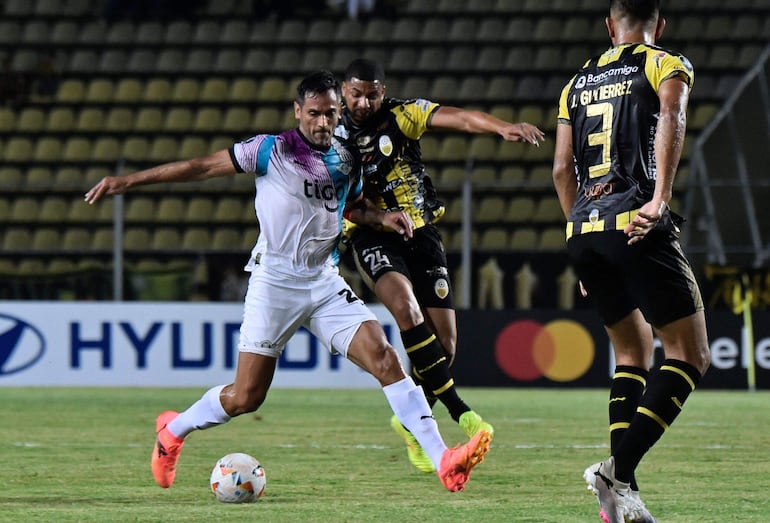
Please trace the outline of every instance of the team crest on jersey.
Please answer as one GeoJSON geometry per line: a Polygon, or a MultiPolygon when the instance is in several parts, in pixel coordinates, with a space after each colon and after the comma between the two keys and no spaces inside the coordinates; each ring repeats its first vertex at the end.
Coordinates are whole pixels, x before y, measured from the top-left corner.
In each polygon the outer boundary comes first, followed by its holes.
{"type": "Polygon", "coordinates": [[[589,214],[589,221],[591,224],[595,224],[598,222],[599,218],[599,213],[598,209],[592,209],[589,214]]]}
{"type": "Polygon", "coordinates": [[[449,292],[449,285],[447,279],[441,278],[435,281],[434,290],[436,294],[440,299],[444,299],[448,296],[449,292]]]}
{"type": "Polygon", "coordinates": [[[387,158],[392,154],[394,149],[393,144],[389,136],[384,135],[379,138],[379,149],[387,158]]]}
{"type": "Polygon", "coordinates": [[[657,52],[653,57],[653,59],[655,63],[657,69],[660,69],[661,67],[662,60],[667,56],[667,53],[663,52],[657,52]]]}

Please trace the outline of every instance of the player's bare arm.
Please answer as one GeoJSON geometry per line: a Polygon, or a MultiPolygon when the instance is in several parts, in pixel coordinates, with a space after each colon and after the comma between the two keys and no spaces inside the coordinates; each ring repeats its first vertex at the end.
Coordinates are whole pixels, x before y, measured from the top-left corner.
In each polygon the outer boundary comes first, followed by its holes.
{"type": "Polygon", "coordinates": [[[372,225],[382,225],[402,235],[405,240],[412,238],[414,226],[412,219],[405,211],[384,211],[378,208],[368,199],[363,197],[353,202],[349,202],[345,211],[345,218],[357,224],[372,225]]]}
{"type": "Polygon", "coordinates": [[[662,82],[659,88],[660,111],[655,140],[655,150],[657,171],[655,188],[653,199],[641,207],[636,217],[623,231],[629,236],[629,244],[635,243],[643,239],[658,223],[672,197],[674,179],[681,155],[686,129],[686,110],[689,94],[689,85],[677,76],[662,82]]]}
{"type": "Polygon", "coordinates": [[[483,111],[467,110],[450,106],[440,106],[434,113],[430,121],[430,126],[436,128],[443,128],[472,133],[491,133],[498,134],[507,141],[520,142],[526,142],[538,146],[545,138],[545,133],[535,126],[526,122],[516,123],[507,122],[483,111]]]}
{"type": "Polygon", "coordinates": [[[555,147],[553,169],[552,173],[553,181],[561,207],[566,218],[568,218],[577,196],[577,182],[575,176],[575,170],[573,153],[572,132],[572,126],[560,122],[557,126],[556,142],[555,147]]]}
{"type": "Polygon", "coordinates": [[[178,182],[201,181],[209,178],[233,175],[237,172],[228,150],[221,150],[209,156],[167,163],[121,177],[107,176],[100,181],[85,194],[85,202],[92,204],[104,196],[124,193],[132,187],[137,186],[168,182],[178,182]]]}

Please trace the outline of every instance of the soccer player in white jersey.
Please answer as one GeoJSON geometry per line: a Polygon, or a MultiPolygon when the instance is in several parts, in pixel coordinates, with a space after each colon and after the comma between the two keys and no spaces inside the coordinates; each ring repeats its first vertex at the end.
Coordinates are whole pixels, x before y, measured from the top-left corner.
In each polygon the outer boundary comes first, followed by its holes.
{"type": "Polygon", "coordinates": [[[377,378],[394,413],[413,434],[434,462],[441,482],[449,491],[462,491],[473,467],[482,461],[489,448],[490,434],[482,430],[463,445],[446,448],[423,392],[404,371],[397,354],[387,340],[381,325],[338,273],[336,247],[340,235],[343,212],[362,205],[366,212],[356,214],[363,223],[384,225],[410,238],[413,224],[404,212],[381,212],[361,196],[360,166],[355,151],[332,135],[341,114],[339,84],[329,71],[320,71],[301,80],[293,106],[299,127],[276,135],[261,134],[206,157],[168,163],[121,177],[105,177],[85,194],[85,200],[92,204],[104,196],[122,193],[135,186],[167,182],[199,181],[214,177],[255,174],[256,193],[255,204],[261,232],[245,268],[250,274],[239,341],[239,358],[234,383],[213,387],[183,412],[165,411],[156,418],[157,439],[152,454],[152,472],[157,483],[165,488],[172,486],[181,449],[189,433],[228,422],[230,418],[257,410],[266,398],[281,350],[300,326],[304,326],[332,351],[342,355],[377,378]]]}

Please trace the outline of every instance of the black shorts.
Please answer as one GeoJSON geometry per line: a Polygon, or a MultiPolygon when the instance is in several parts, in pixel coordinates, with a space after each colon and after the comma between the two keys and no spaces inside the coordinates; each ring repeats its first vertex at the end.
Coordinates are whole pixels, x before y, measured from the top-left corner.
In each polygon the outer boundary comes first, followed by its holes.
{"type": "Polygon", "coordinates": [[[613,325],[638,307],[650,325],[660,327],[704,309],[702,297],[690,265],[685,257],[675,233],[663,230],[652,230],[642,241],[627,246],[628,236],[621,231],[610,231],[575,235],[568,240],[567,245],[576,272],[597,309],[605,325],[613,325]]]}
{"type": "Polygon", "coordinates": [[[415,230],[413,238],[406,242],[400,235],[390,232],[377,231],[364,227],[354,228],[350,242],[353,248],[354,260],[360,274],[369,287],[373,289],[377,279],[387,272],[395,271],[404,275],[411,281],[416,298],[422,307],[454,308],[452,288],[447,266],[447,260],[440,233],[435,226],[429,224],[415,230]]]}

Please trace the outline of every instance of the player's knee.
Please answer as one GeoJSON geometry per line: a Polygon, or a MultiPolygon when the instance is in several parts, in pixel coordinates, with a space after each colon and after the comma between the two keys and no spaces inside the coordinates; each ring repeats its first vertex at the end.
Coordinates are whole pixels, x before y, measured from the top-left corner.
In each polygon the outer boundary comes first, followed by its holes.
{"type": "Polygon", "coordinates": [[[233,417],[256,411],[264,402],[266,397],[266,391],[253,391],[251,392],[237,392],[229,397],[225,410],[231,417],[233,417]]]}
{"type": "Polygon", "coordinates": [[[386,343],[376,348],[375,352],[376,356],[372,359],[372,365],[371,374],[381,382],[393,382],[404,375],[403,368],[395,349],[386,343]]]}
{"type": "Polygon", "coordinates": [[[390,302],[389,307],[388,307],[390,311],[399,324],[400,330],[407,330],[416,326],[423,322],[424,318],[418,304],[414,300],[406,299],[397,299],[390,302]]]}

